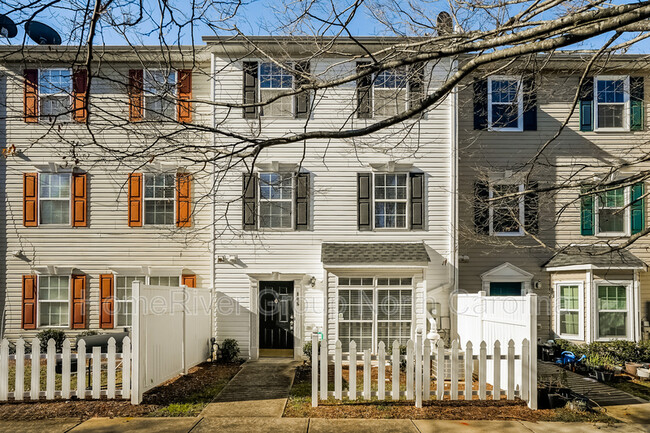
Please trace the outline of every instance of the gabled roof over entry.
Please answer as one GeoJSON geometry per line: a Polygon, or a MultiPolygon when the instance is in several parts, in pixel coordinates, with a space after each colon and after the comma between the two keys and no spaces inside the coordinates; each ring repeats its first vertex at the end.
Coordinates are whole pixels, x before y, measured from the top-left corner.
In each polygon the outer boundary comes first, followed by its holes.
{"type": "Polygon", "coordinates": [[[580,267],[598,269],[644,269],[648,266],[640,259],[627,250],[623,249],[619,250],[612,250],[612,247],[602,246],[571,246],[558,253],[545,264],[546,270],[561,270],[564,268],[576,269],[580,267]]]}
{"type": "Polygon", "coordinates": [[[496,280],[509,281],[521,281],[530,280],[534,275],[508,262],[502,264],[481,274],[481,279],[485,281],[492,281],[496,280]]]}
{"type": "Polygon", "coordinates": [[[325,265],[385,264],[408,265],[427,265],[430,259],[425,247],[421,241],[416,243],[322,243],[321,260],[325,265]]]}

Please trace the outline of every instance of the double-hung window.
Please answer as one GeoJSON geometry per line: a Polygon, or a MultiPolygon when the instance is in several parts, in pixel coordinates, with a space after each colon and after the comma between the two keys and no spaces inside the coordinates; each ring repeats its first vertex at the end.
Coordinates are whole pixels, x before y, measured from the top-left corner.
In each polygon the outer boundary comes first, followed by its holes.
{"type": "Polygon", "coordinates": [[[44,327],[69,327],[70,297],[70,278],[67,276],[38,276],[38,294],[39,326],[44,327]]]}
{"type": "Polygon", "coordinates": [[[259,173],[260,202],[259,223],[260,228],[270,228],[289,229],[293,227],[294,183],[294,175],[290,173],[259,173]]]}
{"type": "Polygon", "coordinates": [[[180,284],[180,280],[178,276],[150,276],[149,279],[149,284],[153,286],[174,287],[178,287],[180,284]]]}
{"type": "MultiPolygon", "coordinates": [[[[259,63],[259,75],[260,101],[266,102],[273,98],[289,91],[293,90],[293,75],[285,69],[274,63],[268,62],[259,63]]],[[[293,116],[293,97],[281,97],[280,98],[263,106],[262,113],[264,116],[275,117],[289,117],[293,116]]]]}
{"type": "Polygon", "coordinates": [[[510,131],[523,131],[523,95],[521,78],[505,76],[489,76],[488,81],[488,127],[493,130],[510,131]]]}
{"type": "Polygon", "coordinates": [[[176,120],[176,98],[177,94],[176,75],[176,71],[150,70],[144,71],[144,99],[145,117],[150,120],[176,120]]]}
{"type": "Polygon", "coordinates": [[[404,173],[396,174],[386,174],[374,173],[374,196],[375,218],[375,228],[407,228],[408,189],[408,174],[404,173]]]}
{"type": "Polygon", "coordinates": [[[489,196],[490,200],[489,215],[489,227],[491,235],[502,236],[517,236],[523,234],[524,220],[525,213],[524,206],[524,197],[522,193],[524,190],[524,184],[494,184],[490,186],[489,196]]]}
{"type": "Polygon", "coordinates": [[[40,213],[39,224],[70,224],[70,219],[71,175],[68,173],[57,174],[51,173],[42,173],[38,175],[39,204],[39,211],[40,213]]]}
{"type": "Polygon", "coordinates": [[[132,285],[134,281],[139,281],[143,284],[145,284],[145,276],[116,276],[115,281],[115,327],[127,327],[132,325],[133,300],[132,289],[132,285]]]}
{"type": "Polygon", "coordinates": [[[407,97],[408,79],[405,67],[396,69],[385,70],[377,73],[374,79],[373,88],[374,93],[373,98],[375,116],[394,116],[405,110],[407,106],[407,97]]]}
{"type": "Polygon", "coordinates": [[[176,174],[169,174],[160,173],[156,174],[145,174],[144,201],[144,224],[169,225],[173,225],[175,220],[175,214],[176,174]]]}
{"type": "Polygon", "coordinates": [[[629,328],[629,322],[630,318],[629,309],[630,298],[629,300],[630,284],[613,284],[605,282],[596,284],[597,290],[597,295],[596,304],[598,317],[597,318],[597,334],[599,339],[607,339],[626,338],[630,337],[629,328]]]}
{"type": "Polygon", "coordinates": [[[597,222],[598,234],[605,235],[626,235],[628,225],[629,215],[626,197],[626,188],[618,188],[605,191],[597,195],[597,222]]]}
{"type": "Polygon", "coordinates": [[[629,130],[630,82],[628,76],[601,76],[595,78],[595,107],[596,105],[595,125],[596,129],[605,130],[629,130]]]}
{"type": "Polygon", "coordinates": [[[395,340],[404,345],[411,337],[413,314],[413,281],[411,277],[338,277],[338,337],[342,344],[343,351],[349,351],[350,342],[354,341],[358,351],[369,349],[376,352],[379,342],[384,342],[387,351],[395,340]]]}
{"type": "Polygon", "coordinates": [[[70,69],[41,69],[39,72],[39,82],[38,87],[39,91],[40,111],[41,117],[52,120],[56,118],[59,120],[67,120],[70,118],[72,95],[72,74],[70,69]]]}
{"type": "Polygon", "coordinates": [[[582,283],[558,283],[556,287],[556,296],[557,300],[556,307],[556,327],[561,337],[566,338],[583,340],[583,287],[582,283]]]}

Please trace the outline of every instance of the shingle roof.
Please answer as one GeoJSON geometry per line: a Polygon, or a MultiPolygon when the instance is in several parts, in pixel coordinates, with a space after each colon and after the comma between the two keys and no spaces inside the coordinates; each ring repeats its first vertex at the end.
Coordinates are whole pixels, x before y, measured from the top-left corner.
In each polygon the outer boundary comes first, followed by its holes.
{"type": "Polygon", "coordinates": [[[378,263],[409,264],[418,263],[425,264],[430,261],[429,256],[423,243],[420,242],[416,243],[322,243],[321,261],[325,264],[365,264],[378,263]]]}
{"type": "Polygon", "coordinates": [[[613,250],[609,247],[599,246],[573,246],[569,247],[557,254],[546,263],[545,267],[556,267],[582,265],[592,265],[598,268],[617,267],[640,268],[645,267],[645,263],[640,259],[627,250],[613,250]]]}

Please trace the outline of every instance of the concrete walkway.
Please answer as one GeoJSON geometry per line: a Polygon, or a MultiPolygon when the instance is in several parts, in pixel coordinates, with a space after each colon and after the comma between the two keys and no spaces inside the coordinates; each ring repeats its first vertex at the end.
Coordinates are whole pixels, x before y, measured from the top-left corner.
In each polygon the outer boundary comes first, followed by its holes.
{"type": "Polygon", "coordinates": [[[213,403],[208,404],[200,415],[205,418],[226,417],[230,418],[251,417],[271,417],[280,418],[283,414],[295,374],[295,370],[299,363],[290,359],[278,358],[261,358],[260,360],[247,362],[237,374],[224,388],[213,403]]]}

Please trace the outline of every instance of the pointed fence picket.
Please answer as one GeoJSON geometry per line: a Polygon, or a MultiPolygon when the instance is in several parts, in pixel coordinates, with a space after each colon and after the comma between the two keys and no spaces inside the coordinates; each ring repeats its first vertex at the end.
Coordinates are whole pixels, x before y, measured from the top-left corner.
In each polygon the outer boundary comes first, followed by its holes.
{"type": "Polygon", "coordinates": [[[342,343],[336,340],[334,354],[328,354],[326,345],[322,342],[318,351],[317,335],[313,335],[312,368],[312,405],[316,407],[319,401],[332,397],[338,401],[346,397],[351,400],[359,399],[398,400],[403,396],[414,402],[416,407],[422,407],[424,401],[446,399],[457,400],[462,396],[465,400],[510,399],[518,398],[531,403],[537,392],[537,385],[533,371],[536,360],[528,339],[518,342],[511,340],[507,342],[505,354],[501,352],[501,342],[496,341],[489,348],[484,340],[477,344],[468,340],[462,351],[458,340],[452,341],[450,349],[446,349],[442,339],[435,344],[422,338],[422,334],[417,331],[415,340],[409,340],[406,345],[406,355],[401,355],[399,342],[393,340],[391,354],[387,356],[384,342],[378,343],[378,354],[373,354],[369,348],[358,353],[356,341],[350,341],[348,354],[342,351],[342,343]],[[328,366],[334,364],[334,391],[328,391],[328,366]],[[348,392],[342,392],[344,365],[348,368],[348,392]],[[363,369],[363,388],[357,389],[357,369],[361,365],[363,369]],[[403,376],[406,380],[405,391],[400,390],[400,365],[406,368],[403,376]],[[372,369],[377,368],[377,384],[373,384],[372,369]],[[387,364],[391,367],[390,379],[386,374],[387,364]],[[390,393],[386,388],[387,378],[391,381],[390,393]],[[431,385],[435,383],[435,393],[431,392],[431,385]],[[459,389],[462,381],[465,388],[459,389]],[[504,381],[505,389],[501,388],[504,381]]]}
{"type": "Polygon", "coordinates": [[[30,339],[27,351],[25,341],[21,338],[15,341],[15,350],[11,353],[9,340],[3,339],[0,343],[0,401],[41,400],[67,399],[74,398],[85,399],[89,398],[96,399],[104,397],[109,399],[128,398],[131,394],[131,340],[126,336],[122,342],[122,353],[117,353],[117,343],[113,337],[109,340],[107,353],[101,353],[101,347],[93,347],[92,353],[87,353],[85,341],[80,340],[73,351],[70,339],[65,339],[59,349],[53,339],[48,340],[45,351],[41,352],[41,341],[37,338],[30,339]],[[29,389],[25,390],[25,379],[30,381],[29,389]],[[118,371],[121,372],[121,382],[118,378],[118,371]],[[77,384],[73,390],[73,379],[77,384]],[[87,367],[91,368],[89,378],[87,367]],[[44,370],[44,379],[40,376],[44,370]],[[29,379],[25,378],[27,371],[29,379]]]}

